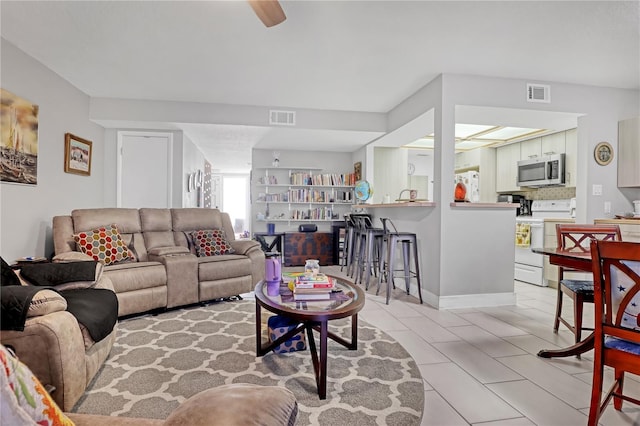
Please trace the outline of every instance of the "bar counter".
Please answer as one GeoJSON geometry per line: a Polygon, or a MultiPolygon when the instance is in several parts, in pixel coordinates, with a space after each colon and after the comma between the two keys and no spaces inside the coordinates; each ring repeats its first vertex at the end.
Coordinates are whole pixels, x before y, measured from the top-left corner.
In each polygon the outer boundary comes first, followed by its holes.
{"type": "MultiPolygon", "coordinates": [[[[404,201],[385,204],[357,204],[352,207],[353,211],[369,213],[375,227],[381,227],[380,218],[389,218],[400,232],[415,233],[417,237],[423,297],[427,303],[439,309],[457,309],[515,304],[514,281],[514,240],[517,203],[477,203],[445,201],[435,202],[418,199],[413,202],[404,201]]],[[[417,295],[417,286],[413,279],[410,294],[417,295]]]]}
{"type": "MultiPolygon", "coordinates": [[[[358,204],[352,206],[355,208],[400,208],[431,207],[435,207],[437,203],[429,201],[418,201],[416,202],[399,202],[375,204],[358,204]]],[[[482,203],[460,202],[452,202],[448,205],[453,208],[489,209],[513,209],[519,207],[519,204],[515,203],[482,203]]]]}
{"type": "Polygon", "coordinates": [[[366,204],[354,205],[354,207],[359,208],[383,208],[412,207],[410,208],[419,207],[435,207],[437,203],[426,201],[420,201],[418,202],[396,202],[392,203],[370,204],[366,204]]]}

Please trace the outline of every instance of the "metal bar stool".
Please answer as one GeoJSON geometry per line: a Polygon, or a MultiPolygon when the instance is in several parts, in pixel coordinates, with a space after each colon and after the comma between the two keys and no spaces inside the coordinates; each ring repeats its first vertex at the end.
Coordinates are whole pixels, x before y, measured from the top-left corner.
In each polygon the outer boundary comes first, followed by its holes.
{"type": "Polygon", "coordinates": [[[359,215],[351,215],[355,225],[354,230],[353,248],[351,262],[347,272],[350,277],[353,278],[355,283],[358,278],[362,260],[362,250],[365,246],[366,228],[363,216],[359,215]]]}
{"type": "Polygon", "coordinates": [[[354,231],[351,250],[350,248],[350,258],[347,269],[347,275],[352,278],[357,277],[358,266],[361,262],[360,255],[360,251],[361,245],[366,237],[365,232],[366,227],[365,220],[370,220],[370,216],[367,214],[351,214],[350,217],[354,225],[354,231]]]}
{"type": "Polygon", "coordinates": [[[359,218],[355,215],[351,215],[350,218],[352,222],[353,226],[353,233],[349,250],[348,255],[347,266],[347,270],[346,272],[349,277],[353,278],[356,270],[357,258],[361,236],[359,218]]]}
{"type": "Polygon", "coordinates": [[[410,295],[410,281],[413,276],[416,280],[418,288],[418,294],[421,304],[423,303],[421,285],[417,244],[417,237],[415,233],[402,232],[398,232],[392,221],[388,218],[380,218],[383,225],[384,241],[382,245],[382,249],[380,265],[380,272],[378,276],[378,283],[376,295],[379,294],[381,284],[384,274],[386,277],[387,287],[386,304],[389,304],[390,295],[392,287],[395,288],[394,277],[394,272],[399,271],[403,271],[403,277],[405,281],[407,295],[410,295]],[[399,242],[402,244],[403,269],[396,269],[395,265],[396,259],[396,248],[399,242]],[[413,244],[414,271],[410,270],[411,246],[413,244]]]}
{"type": "Polygon", "coordinates": [[[383,228],[374,228],[370,218],[368,216],[359,218],[362,224],[361,231],[361,237],[359,245],[358,262],[357,272],[355,282],[362,284],[364,279],[365,285],[365,289],[368,291],[372,269],[376,276],[379,265],[380,254],[382,247],[384,232],[383,228]]]}
{"type": "Polygon", "coordinates": [[[345,224],[345,234],[343,244],[342,257],[341,262],[341,266],[340,270],[343,271],[343,268],[347,267],[347,272],[353,259],[353,247],[355,235],[355,224],[353,218],[348,214],[344,214],[345,224]]]}

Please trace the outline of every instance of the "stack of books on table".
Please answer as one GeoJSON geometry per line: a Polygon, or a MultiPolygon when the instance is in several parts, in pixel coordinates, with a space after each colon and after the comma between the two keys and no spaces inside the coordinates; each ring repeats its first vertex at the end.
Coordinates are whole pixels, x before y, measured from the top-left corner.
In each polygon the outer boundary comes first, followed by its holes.
{"type": "Polygon", "coordinates": [[[335,286],[333,279],[323,274],[318,274],[314,277],[305,275],[297,277],[294,282],[293,292],[294,300],[298,301],[301,300],[330,300],[331,293],[335,286]]]}

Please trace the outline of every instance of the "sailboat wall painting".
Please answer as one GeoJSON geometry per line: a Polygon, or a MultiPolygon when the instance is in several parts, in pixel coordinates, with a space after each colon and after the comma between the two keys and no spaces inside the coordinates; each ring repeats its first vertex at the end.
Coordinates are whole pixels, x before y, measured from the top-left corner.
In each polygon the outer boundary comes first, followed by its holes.
{"type": "Polygon", "coordinates": [[[4,89],[0,89],[0,181],[5,182],[33,185],[37,185],[38,141],[38,117],[39,107],[24,99],[4,89]]]}

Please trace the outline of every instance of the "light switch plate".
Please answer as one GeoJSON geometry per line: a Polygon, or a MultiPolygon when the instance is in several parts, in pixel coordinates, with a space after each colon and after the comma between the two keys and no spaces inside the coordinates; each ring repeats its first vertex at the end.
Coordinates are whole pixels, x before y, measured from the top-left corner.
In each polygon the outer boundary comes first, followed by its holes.
{"type": "Polygon", "coordinates": [[[611,212],[611,202],[609,201],[605,201],[604,204],[604,213],[606,214],[610,214],[611,212]]]}
{"type": "Polygon", "coordinates": [[[592,189],[592,194],[595,196],[601,196],[602,194],[602,185],[600,184],[593,184],[592,189]]]}

